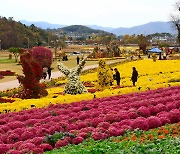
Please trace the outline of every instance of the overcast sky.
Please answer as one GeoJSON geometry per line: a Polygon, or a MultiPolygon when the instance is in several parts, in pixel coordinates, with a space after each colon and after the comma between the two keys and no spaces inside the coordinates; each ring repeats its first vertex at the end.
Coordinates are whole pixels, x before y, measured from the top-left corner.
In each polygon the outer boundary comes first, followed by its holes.
{"type": "Polygon", "coordinates": [[[175,0],[28,0],[0,0],[0,16],[7,17],[13,17],[17,21],[21,20],[32,21],[44,21],[55,24],[72,25],[78,24],[85,25],[96,25],[110,27],[130,27],[143,24],[154,21],[168,21],[170,12],[172,11],[175,0]]]}

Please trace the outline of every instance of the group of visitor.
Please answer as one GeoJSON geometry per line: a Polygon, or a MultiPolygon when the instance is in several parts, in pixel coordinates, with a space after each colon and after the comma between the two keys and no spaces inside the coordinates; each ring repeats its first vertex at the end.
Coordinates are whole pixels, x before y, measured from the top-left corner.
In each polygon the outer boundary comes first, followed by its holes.
{"type": "MultiPolygon", "coordinates": [[[[135,84],[137,81],[138,76],[138,72],[135,67],[131,68],[133,69],[132,76],[131,75],[131,80],[133,84],[134,87],[135,85],[135,84]]],[[[116,80],[117,84],[117,86],[120,86],[120,81],[121,77],[120,79],[120,74],[117,68],[114,69],[115,73],[113,76],[113,79],[116,80]]]]}
{"type": "Polygon", "coordinates": [[[52,69],[49,65],[48,69],[47,67],[43,67],[43,79],[45,80],[48,74],[48,79],[52,78],[51,77],[51,72],[53,68],[52,69]]]}

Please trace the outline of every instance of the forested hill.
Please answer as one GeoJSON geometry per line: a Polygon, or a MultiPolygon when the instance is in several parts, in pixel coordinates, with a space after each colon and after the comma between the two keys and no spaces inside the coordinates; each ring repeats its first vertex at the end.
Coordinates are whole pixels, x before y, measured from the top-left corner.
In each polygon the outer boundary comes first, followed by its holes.
{"type": "Polygon", "coordinates": [[[81,34],[79,35],[86,34],[94,34],[92,33],[99,34],[111,34],[109,33],[101,30],[97,30],[87,27],[88,26],[76,25],[70,25],[72,26],[62,27],[64,28],[59,28],[53,31],[55,31],[61,33],[68,33],[81,34]]]}
{"type": "Polygon", "coordinates": [[[48,36],[47,32],[46,32],[43,30],[34,26],[35,25],[27,26],[25,25],[20,22],[18,22],[14,21],[11,17],[7,19],[8,18],[2,17],[0,15],[0,32],[1,48],[3,49],[7,49],[10,47],[20,47],[25,48],[34,46],[38,43],[40,43],[47,42],[48,36]]]}

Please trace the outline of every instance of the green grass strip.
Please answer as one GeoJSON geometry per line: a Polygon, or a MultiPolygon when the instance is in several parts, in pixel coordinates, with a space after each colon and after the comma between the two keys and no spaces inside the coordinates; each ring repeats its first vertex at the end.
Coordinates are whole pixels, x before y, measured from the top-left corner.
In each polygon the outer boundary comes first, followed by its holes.
{"type": "Polygon", "coordinates": [[[101,153],[112,154],[114,153],[119,154],[123,154],[127,153],[134,154],[172,154],[179,154],[180,152],[180,139],[179,137],[175,138],[168,137],[168,138],[160,140],[154,140],[153,142],[149,143],[144,143],[142,144],[137,142],[131,142],[133,141],[128,142],[124,141],[120,142],[113,142],[109,140],[94,141],[93,139],[89,139],[88,142],[86,141],[81,144],[77,145],[70,145],[57,150],[52,150],[54,151],[47,152],[47,154],[59,154],[57,153],[66,154],[89,154],[87,153],[96,154],[103,154],[101,153]]]}
{"type": "Polygon", "coordinates": [[[180,128],[179,122],[178,124],[168,125],[154,129],[147,131],[137,130],[133,132],[128,131],[124,136],[112,137],[108,139],[96,141],[90,138],[87,139],[82,143],[78,145],[73,145],[73,144],[51,151],[47,152],[47,154],[59,154],[57,153],[66,154],[89,154],[87,153],[96,154],[100,154],[104,153],[109,154],[127,154],[125,153],[132,154],[179,154],[180,152],[180,143],[179,126],[180,128]],[[149,136],[147,135],[152,135],[153,139],[146,138],[149,136]],[[147,139],[146,140],[142,142],[142,136],[147,139]],[[132,140],[133,135],[136,135],[136,139],[132,140]],[[163,136],[163,138],[159,137],[163,136]]]}

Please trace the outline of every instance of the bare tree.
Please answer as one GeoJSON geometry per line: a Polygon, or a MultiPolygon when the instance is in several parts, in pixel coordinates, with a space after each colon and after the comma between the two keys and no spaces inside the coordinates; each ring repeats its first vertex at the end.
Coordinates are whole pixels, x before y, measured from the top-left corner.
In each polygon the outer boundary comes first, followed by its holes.
{"type": "Polygon", "coordinates": [[[174,8],[175,8],[174,13],[170,14],[171,22],[174,29],[177,30],[178,35],[177,35],[179,46],[180,44],[180,0],[179,0],[175,3],[174,8]]]}

